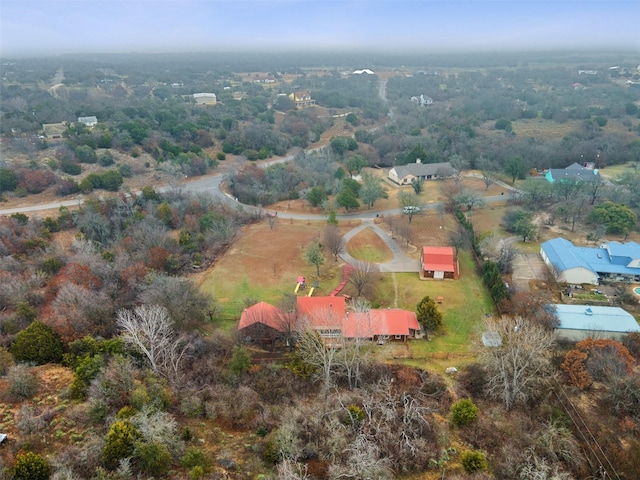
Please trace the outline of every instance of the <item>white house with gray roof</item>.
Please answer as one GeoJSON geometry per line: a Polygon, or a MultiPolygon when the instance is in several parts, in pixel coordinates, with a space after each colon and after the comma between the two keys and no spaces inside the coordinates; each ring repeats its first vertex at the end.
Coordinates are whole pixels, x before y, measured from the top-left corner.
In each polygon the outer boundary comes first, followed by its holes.
{"type": "Polygon", "coordinates": [[[421,163],[419,159],[418,162],[394,167],[390,169],[388,176],[394,183],[401,185],[409,185],[415,180],[434,180],[447,178],[453,176],[455,171],[449,162],[433,163],[421,163]]]}

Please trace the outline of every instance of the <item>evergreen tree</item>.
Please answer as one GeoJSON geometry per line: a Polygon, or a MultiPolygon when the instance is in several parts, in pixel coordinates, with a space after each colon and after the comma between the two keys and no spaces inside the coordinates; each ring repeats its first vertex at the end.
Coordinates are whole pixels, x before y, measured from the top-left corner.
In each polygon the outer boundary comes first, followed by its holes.
{"type": "Polygon", "coordinates": [[[441,312],[437,308],[435,301],[427,295],[417,304],[416,314],[418,321],[425,332],[436,332],[442,328],[443,321],[441,312]]]}
{"type": "Polygon", "coordinates": [[[17,334],[15,341],[10,350],[17,362],[32,362],[39,365],[51,362],[59,362],[62,358],[64,351],[63,344],[59,335],[53,328],[38,321],[34,321],[26,328],[17,334]]]}

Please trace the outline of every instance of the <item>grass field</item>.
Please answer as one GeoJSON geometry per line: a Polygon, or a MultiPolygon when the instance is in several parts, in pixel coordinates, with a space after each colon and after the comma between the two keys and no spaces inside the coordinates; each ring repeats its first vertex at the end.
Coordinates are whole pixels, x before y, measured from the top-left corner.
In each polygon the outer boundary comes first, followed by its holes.
{"type": "Polygon", "coordinates": [[[412,341],[410,345],[412,356],[406,363],[422,367],[427,366],[434,368],[444,368],[451,365],[451,358],[455,358],[458,364],[465,359],[469,362],[474,358],[481,334],[484,315],[496,313],[491,299],[476,271],[474,264],[469,253],[462,253],[460,257],[460,278],[456,281],[424,281],[419,283],[424,286],[420,295],[411,299],[416,301],[412,307],[413,311],[424,294],[436,299],[439,295],[443,297],[443,302],[438,306],[443,315],[443,334],[435,335],[429,340],[424,339],[412,341]]]}
{"type": "Polygon", "coordinates": [[[635,162],[627,162],[627,163],[609,166],[605,168],[600,170],[600,174],[604,177],[609,179],[614,180],[625,172],[628,171],[637,171],[637,167],[635,162]]]}
{"type": "Polygon", "coordinates": [[[379,263],[384,263],[393,259],[393,255],[391,251],[380,237],[374,232],[371,229],[367,228],[357,234],[350,240],[346,246],[347,252],[353,257],[364,262],[379,263]]]}
{"type": "MultiPolygon", "coordinates": [[[[213,266],[201,275],[199,282],[201,289],[211,295],[218,305],[220,310],[219,316],[224,328],[231,328],[239,318],[248,301],[264,301],[278,306],[285,293],[293,293],[298,275],[305,276],[309,285],[316,279],[319,283],[319,288],[315,291],[320,295],[326,295],[334,289],[341,280],[342,271],[340,262],[336,262],[332,256],[325,254],[325,264],[320,267],[320,277],[317,276],[316,267],[309,264],[305,258],[305,250],[315,242],[320,242],[327,222],[315,222],[293,221],[279,219],[272,230],[266,221],[245,227],[233,246],[213,266]]],[[[342,233],[356,225],[352,222],[351,226],[340,227],[342,233]]]]}

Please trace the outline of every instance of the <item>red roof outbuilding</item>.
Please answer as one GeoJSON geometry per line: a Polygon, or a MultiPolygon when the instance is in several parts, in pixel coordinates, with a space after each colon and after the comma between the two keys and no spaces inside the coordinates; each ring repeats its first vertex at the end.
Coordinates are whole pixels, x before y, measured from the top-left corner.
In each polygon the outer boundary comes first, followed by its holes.
{"type": "Polygon", "coordinates": [[[459,267],[457,257],[455,256],[453,247],[424,246],[421,253],[421,262],[424,277],[431,278],[449,278],[458,279],[459,275],[459,267]]]}

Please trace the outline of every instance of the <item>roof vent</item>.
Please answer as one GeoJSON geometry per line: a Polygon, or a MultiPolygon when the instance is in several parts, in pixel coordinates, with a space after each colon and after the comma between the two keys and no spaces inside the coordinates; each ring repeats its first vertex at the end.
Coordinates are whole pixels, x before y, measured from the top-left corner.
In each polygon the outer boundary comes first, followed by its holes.
{"type": "Polygon", "coordinates": [[[585,314],[588,315],[593,315],[593,309],[592,311],[591,307],[587,307],[585,310],[585,314]]]}
{"type": "Polygon", "coordinates": [[[602,254],[601,253],[597,253],[597,257],[601,259],[602,258],[602,254]]]}

